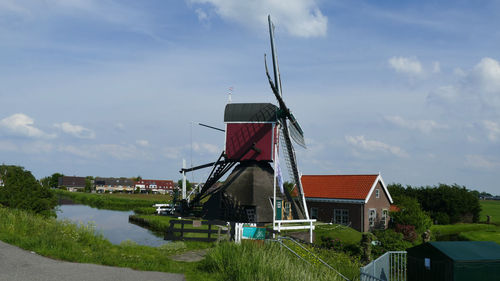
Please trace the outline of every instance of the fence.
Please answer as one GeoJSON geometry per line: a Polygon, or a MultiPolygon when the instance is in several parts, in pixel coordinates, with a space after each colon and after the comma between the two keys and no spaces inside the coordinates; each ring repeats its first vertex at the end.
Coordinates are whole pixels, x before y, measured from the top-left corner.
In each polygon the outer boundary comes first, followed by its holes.
{"type": "Polygon", "coordinates": [[[360,281],[407,281],[407,274],[406,270],[407,266],[407,262],[406,251],[390,251],[381,256],[367,265],[360,269],[360,281]]]}
{"type": "MultiPolygon", "coordinates": [[[[220,241],[222,237],[228,235],[229,231],[226,222],[222,221],[213,220],[209,221],[183,220],[170,220],[170,227],[166,231],[164,240],[185,240],[198,241],[209,242],[220,241]],[[186,236],[185,234],[192,234],[190,233],[201,234],[205,237],[192,237],[195,235],[190,235],[186,236]],[[176,228],[175,225],[180,225],[180,228],[176,228]],[[207,229],[201,227],[207,225],[207,229]],[[207,237],[206,237],[202,234],[207,234],[207,237]]],[[[195,236],[201,236],[200,234],[195,236]]]]}

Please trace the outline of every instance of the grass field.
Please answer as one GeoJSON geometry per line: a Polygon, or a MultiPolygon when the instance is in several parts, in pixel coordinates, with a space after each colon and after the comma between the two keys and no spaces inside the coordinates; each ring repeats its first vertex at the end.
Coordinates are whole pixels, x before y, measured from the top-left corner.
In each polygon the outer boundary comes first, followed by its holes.
{"type": "Polygon", "coordinates": [[[333,225],[327,224],[316,225],[315,231],[316,239],[315,244],[321,244],[321,237],[326,237],[334,239],[338,239],[345,244],[356,244],[356,245],[360,243],[363,234],[357,231],[352,228],[340,225],[332,224],[333,225]]]}
{"type": "Polygon", "coordinates": [[[500,225],[500,200],[481,200],[480,203],[482,210],[480,216],[480,221],[485,222],[487,219],[486,215],[490,215],[491,222],[495,223],[500,225]]]}
{"type": "Polygon", "coordinates": [[[102,194],[75,192],[70,192],[62,190],[52,190],[57,195],[65,198],[69,198],[75,202],[84,204],[92,207],[116,210],[132,210],[136,208],[149,207],[156,203],[171,203],[171,195],[147,194],[128,194],[122,193],[106,194],[102,194]]]}
{"type": "Polygon", "coordinates": [[[480,221],[483,223],[475,224],[466,224],[444,225],[434,225],[430,228],[434,236],[454,236],[460,240],[483,241],[493,241],[500,244],[500,201],[480,201],[482,209],[480,216],[480,221]],[[490,215],[492,224],[485,224],[486,220],[486,215],[490,215]]]}

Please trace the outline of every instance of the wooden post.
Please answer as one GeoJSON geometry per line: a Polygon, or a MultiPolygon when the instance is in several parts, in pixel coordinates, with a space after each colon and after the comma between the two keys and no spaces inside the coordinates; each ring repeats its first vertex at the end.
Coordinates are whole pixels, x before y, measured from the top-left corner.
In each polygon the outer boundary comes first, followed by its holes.
{"type": "Polygon", "coordinates": [[[184,222],[181,222],[181,236],[179,237],[183,238],[184,236],[184,222]]]}
{"type": "Polygon", "coordinates": [[[212,224],[209,224],[208,227],[208,239],[212,238],[211,237],[211,228],[212,224]]]}

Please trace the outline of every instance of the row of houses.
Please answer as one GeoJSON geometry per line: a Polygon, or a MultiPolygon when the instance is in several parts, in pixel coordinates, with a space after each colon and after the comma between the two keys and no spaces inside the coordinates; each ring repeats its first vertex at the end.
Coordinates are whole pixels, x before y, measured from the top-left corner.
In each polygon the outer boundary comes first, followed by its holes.
{"type": "MultiPolygon", "coordinates": [[[[112,192],[126,192],[131,193],[139,189],[143,194],[148,192],[164,194],[173,192],[175,185],[172,180],[141,179],[136,181],[132,179],[123,177],[119,178],[107,177],[109,178],[97,177],[92,181],[92,189],[99,193],[112,192]]],[[[59,177],[58,187],[65,187],[71,191],[84,190],[86,183],[86,177],[68,176],[59,177]]]]}

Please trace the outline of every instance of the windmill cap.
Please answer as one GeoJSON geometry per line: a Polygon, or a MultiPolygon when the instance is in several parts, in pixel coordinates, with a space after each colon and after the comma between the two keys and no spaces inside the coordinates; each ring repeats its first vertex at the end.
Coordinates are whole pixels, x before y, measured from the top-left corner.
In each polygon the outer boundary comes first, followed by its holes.
{"type": "Polygon", "coordinates": [[[278,107],[270,103],[232,103],[226,105],[225,109],[224,118],[224,122],[277,122],[277,115],[278,107]]]}

